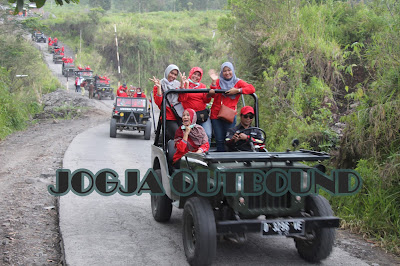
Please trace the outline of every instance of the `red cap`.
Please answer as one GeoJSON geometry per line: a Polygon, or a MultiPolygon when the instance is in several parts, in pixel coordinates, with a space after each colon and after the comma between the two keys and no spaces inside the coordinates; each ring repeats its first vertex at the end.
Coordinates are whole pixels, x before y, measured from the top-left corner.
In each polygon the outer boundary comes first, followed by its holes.
{"type": "Polygon", "coordinates": [[[248,114],[249,113],[255,114],[253,113],[255,113],[253,107],[249,106],[244,106],[241,110],[241,114],[244,115],[248,114]]]}

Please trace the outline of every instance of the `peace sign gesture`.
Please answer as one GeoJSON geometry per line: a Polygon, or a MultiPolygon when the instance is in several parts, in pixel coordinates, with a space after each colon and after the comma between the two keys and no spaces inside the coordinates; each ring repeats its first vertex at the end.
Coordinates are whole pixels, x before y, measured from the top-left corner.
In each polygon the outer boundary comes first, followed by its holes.
{"type": "Polygon", "coordinates": [[[181,83],[181,88],[185,88],[188,89],[189,82],[185,74],[185,72],[182,73],[184,74],[180,73],[181,83]]]}
{"type": "Polygon", "coordinates": [[[155,86],[157,87],[157,94],[160,95],[162,94],[161,88],[161,84],[160,80],[153,76],[153,78],[149,78],[149,80],[153,81],[155,86]]]}
{"type": "Polygon", "coordinates": [[[155,86],[158,86],[156,87],[161,88],[161,84],[160,80],[153,76],[153,78],[149,78],[149,80],[153,81],[155,86]]]}

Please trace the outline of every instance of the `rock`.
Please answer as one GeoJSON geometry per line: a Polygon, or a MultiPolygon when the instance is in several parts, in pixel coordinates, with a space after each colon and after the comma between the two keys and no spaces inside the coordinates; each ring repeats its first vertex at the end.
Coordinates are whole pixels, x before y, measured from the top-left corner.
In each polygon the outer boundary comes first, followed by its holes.
{"type": "Polygon", "coordinates": [[[9,240],[6,239],[2,241],[2,244],[5,245],[9,244],[9,240]]]}
{"type": "Polygon", "coordinates": [[[35,183],[35,180],[31,178],[29,178],[24,181],[28,184],[32,184],[35,183]]]}

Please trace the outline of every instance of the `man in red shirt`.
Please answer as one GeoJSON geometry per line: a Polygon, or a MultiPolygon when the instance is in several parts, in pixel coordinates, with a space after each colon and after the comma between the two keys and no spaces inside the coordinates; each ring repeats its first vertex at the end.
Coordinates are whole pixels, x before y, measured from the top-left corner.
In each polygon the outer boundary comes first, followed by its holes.
{"type": "Polygon", "coordinates": [[[117,92],[117,96],[120,97],[128,97],[128,96],[126,92],[127,87],[126,84],[124,84],[118,88],[117,92]]]}

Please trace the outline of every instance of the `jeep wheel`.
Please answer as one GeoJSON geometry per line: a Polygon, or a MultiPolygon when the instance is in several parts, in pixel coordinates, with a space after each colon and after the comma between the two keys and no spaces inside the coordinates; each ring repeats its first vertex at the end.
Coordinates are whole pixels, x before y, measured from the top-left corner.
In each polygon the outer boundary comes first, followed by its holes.
{"type": "Polygon", "coordinates": [[[115,118],[112,118],[110,124],[110,137],[112,138],[116,138],[116,133],[117,135],[116,130],[117,130],[116,127],[116,122],[117,122],[115,118]]]}
{"type": "Polygon", "coordinates": [[[217,243],[216,232],[216,225],[213,210],[209,202],[204,198],[194,197],[187,200],[184,207],[183,218],[183,243],[186,257],[190,265],[210,265],[216,254],[216,247],[217,243]]]}
{"type": "Polygon", "coordinates": [[[111,94],[111,100],[114,100],[115,96],[114,98],[114,94],[111,94]]]}
{"type": "MultiPolygon", "coordinates": [[[[307,261],[312,262],[318,262],[328,257],[331,253],[335,237],[335,228],[324,228],[312,227],[306,230],[306,234],[313,238],[309,240],[301,239],[295,239],[296,247],[298,252],[301,257],[307,261]]],[[[333,212],[329,203],[325,198],[319,195],[311,195],[306,198],[305,206],[306,212],[312,216],[333,216],[333,212]]]]}
{"type": "Polygon", "coordinates": [[[147,122],[144,134],[144,139],[146,140],[150,140],[151,132],[151,125],[150,121],[147,121],[147,122]]]}
{"type": "MultiPolygon", "coordinates": [[[[169,221],[171,216],[172,210],[172,202],[170,198],[166,195],[159,196],[153,195],[151,195],[151,204],[152,214],[155,220],[159,222],[165,222],[169,221]]],[[[160,168],[154,171],[160,179],[160,182],[162,182],[162,177],[160,168]]]]}

